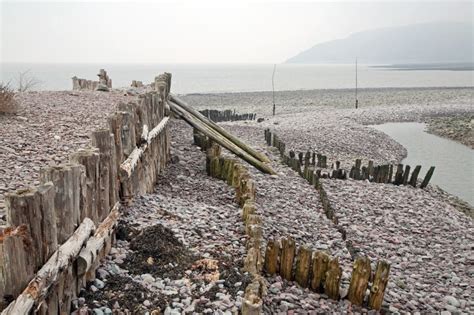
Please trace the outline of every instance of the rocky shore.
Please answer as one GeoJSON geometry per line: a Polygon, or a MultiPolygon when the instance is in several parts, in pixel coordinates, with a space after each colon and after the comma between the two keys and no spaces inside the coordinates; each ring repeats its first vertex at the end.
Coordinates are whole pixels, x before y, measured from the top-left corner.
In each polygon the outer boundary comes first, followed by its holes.
{"type": "MultiPolygon", "coordinates": [[[[325,216],[317,191],[294,172],[279,162],[279,154],[264,143],[264,128],[271,128],[286,142],[287,148],[302,151],[311,149],[328,156],[329,165],[338,159],[347,170],[357,158],[383,163],[397,163],[407,155],[405,148],[384,134],[366,125],[395,121],[423,121],[435,117],[474,113],[470,104],[471,89],[375,89],[361,91],[361,109],[352,109],[352,90],[334,90],[278,92],[277,116],[271,117],[271,92],[187,95],[183,98],[198,109],[235,109],[239,112],[254,112],[265,121],[242,121],[222,124],[226,129],[269,156],[277,175],[267,176],[248,166],[257,187],[257,211],[263,219],[264,239],[292,236],[297,242],[339,257],[343,271],[341,296],[346,296],[354,255],[365,254],[371,259],[373,269],[378,258],[388,260],[392,268],[383,306],[384,312],[407,314],[435,313],[448,314],[468,314],[474,312],[472,273],[474,234],[473,220],[455,209],[453,197],[434,186],[424,190],[407,187],[348,180],[322,180],[323,185],[339,220],[338,227],[325,216]],[[346,240],[341,236],[340,226],[346,231],[346,240]]],[[[154,193],[140,197],[124,208],[116,243],[98,271],[96,277],[73,303],[77,314],[125,314],[142,313],[155,314],[207,313],[230,314],[239,310],[249,275],[241,271],[246,251],[246,238],[240,210],[234,199],[234,191],[223,182],[206,176],[204,155],[192,142],[192,129],[183,122],[174,120],[171,124],[172,146],[172,161],[160,178],[154,193]]],[[[6,191],[37,183],[40,168],[50,164],[66,162],[69,152],[88,145],[89,132],[105,124],[106,117],[120,101],[133,100],[121,92],[40,92],[22,94],[22,104],[28,108],[16,116],[0,116],[0,213],[2,206],[2,196],[6,191]]],[[[352,306],[347,300],[331,301],[323,294],[312,292],[277,276],[267,276],[268,289],[263,308],[266,314],[283,313],[309,314],[316,312],[351,313],[370,313],[368,309],[352,306]]],[[[472,213],[472,208],[464,204],[466,213],[472,213]]]]}
{"type": "Polygon", "coordinates": [[[107,93],[100,92],[56,91],[18,93],[17,98],[20,109],[17,115],[0,115],[0,225],[2,224],[4,207],[4,194],[9,191],[20,189],[39,184],[39,173],[41,168],[67,162],[72,151],[89,146],[91,132],[106,125],[107,116],[114,111],[119,102],[128,102],[136,98],[124,95],[124,93],[115,91],[107,93]]]}
{"type": "Polygon", "coordinates": [[[473,149],[474,149],[474,115],[470,114],[472,115],[449,117],[439,117],[428,120],[427,125],[427,131],[433,134],[453,140],[461,143],[473,149]]]}
{"type": "Polygon", "coordinates": [[[99,270],[99,288],[94,281],[84,292],[80,300],[81,307],[76,312],[91,310],[96,314],[143,314],[147,312],[151,314],[214,313],[229,314],[237,312],[240,308],[245,288],[250,281],[250,276],[241,271],[244,256],[246,252],[245,243],[246,238],[240,209],[234,200],[234,191],[223,182],[207,176],[205,169],[205,154],[197,147],[192,145],[192,129],[180,121],[174,121],[170,132],[172,136],[172,162],[160,177],[154,193],[136,199],[133,204],[125,209],[118,235],[119,240],[99,270]],[[132,287],[135,293],[128,297],[126,292],[132,287]]]}

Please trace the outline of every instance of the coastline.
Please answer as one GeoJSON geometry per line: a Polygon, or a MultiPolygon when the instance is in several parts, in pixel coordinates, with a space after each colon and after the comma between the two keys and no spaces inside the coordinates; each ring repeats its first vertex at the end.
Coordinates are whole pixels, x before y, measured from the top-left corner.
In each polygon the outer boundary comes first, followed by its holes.
{"type": "MultiPolygon", "coordinates": [[[[270,157],[279,176],[264,176],[250,166],[250,173],[257,183],[257,210],[265,219],[263,229],[265,240],[269,237],[291,236],[300,244],[308,244],[316,249],[327,250],[341,260],[343,287],[347,287],[352,263],[350,250],[367,255],[371,260],[386,259],[393,265],[383,310],[393,312],[439,312],[445,310],[470,313],[474,308],[470,300],[470,275],[466,267],[471,258],[470,244],[474,241],[473,219],[455,209],[456,199],[432,184],[426,189],[372,183],[350,180],[322,180],[330,201],[347,233],[345,241],[334,223],[325,217],[317,192],[293,171],[280,163],[278,154],[264,143],[264,129],[271,128],[287,143],[287,148],[302,152],[311,149],[328,156],[328,164],[339,160],[343,168],[349,168],[356,158],[377,163],[399,163],[406,155],[406,149],[385,134],[367,126],[392,121],[423,121],[431,117],[472,113],[469,89],[411,89],[398,91],[388,90],[366,91],[360,95],[364,101],[358,111],[352,108],[353,93],[349,90],[328,92],[324,90],[282,92],[277,102],[277,116],[271,117],[271,92],[234,93],[189,95],[182,97],[197,109],[234,109],[238,112],[254,112],[265,121],[242,121],[221,123],[226,129],[270,157]]],[[[228,264],[229,273],[241,264],[245,247],[239,210],[233,203],[232,190],[216,180],[206,177],[203,154],[192,144],[192,129],[180,121],[174,121],[172,129],[172,163],[164,173],[154,193],[138,198],[125,212],[125,224],[140,230],[148,226],[161,224],[194,253],[206,253],[202,258],[226,259],[236,264],[228,264]]],[[[67,154],[73,150],[88,145],[87,132],[104,121],[116,102],[136,100],[135,96],[126,96],[119,90],[111,93],[91,92],[35,92],[24,94],[24,111],[17,116],[0,117],[0,121],[11,121],[0,125],[8,136],[4,137],[0,153],[2,181],[34,184],[42,164],[67,162],[67,154]],[[40,121],[51,118],[56,124],[48,125],[40,121]]],[[[229,281],[233,291],[222,283],[210,288],[197,286],[203,293],[187,290],[187,276],[181,273],[169,278],[152,277],[144,271],[136,270],[129,273],[125,262],[136,254],[126,239],[118,242],[102,267],[102,273],[119,275],[165,298],[171,304],[169,312],[187,308],[203,310],[232,310],[240,307],[246,275],[239,274],[229,281]]],[[[302,312],[314,309],[343,312],[352,307],[344,300],[332,301],[323,295],[314,294],[278,277],[271,277],[268,296],[264,299],[264,310],[270,313],[291,310],[302,312]]],[[[91,294],[86,300],[87,305],[97,308],[106,304],[91,294]]],[[[162,309],[167,304],[162,301],[158,306],[162,309]]]]}

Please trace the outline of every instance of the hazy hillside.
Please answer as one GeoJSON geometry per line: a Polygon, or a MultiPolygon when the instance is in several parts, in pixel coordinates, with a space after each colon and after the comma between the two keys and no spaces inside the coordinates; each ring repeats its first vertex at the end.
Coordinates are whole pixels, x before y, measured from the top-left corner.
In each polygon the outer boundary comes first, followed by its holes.
{"type": "Polygon", "coordinates": [[[432,63],[455,62],[473,62],[473,37],[472,24],[456,23],[445,23],[419,24],[370,30],[352,34],[346,38],[318,44],[307,50],[289,59],[286,63],[353,63],[357,55],[360,63],[379,64],[404,63],[432,63]]]}

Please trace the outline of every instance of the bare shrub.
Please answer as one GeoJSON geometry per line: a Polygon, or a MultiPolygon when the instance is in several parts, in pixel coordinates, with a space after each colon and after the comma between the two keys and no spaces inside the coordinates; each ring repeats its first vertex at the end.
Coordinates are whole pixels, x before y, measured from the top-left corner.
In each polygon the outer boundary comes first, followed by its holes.
{"type": "Polygon", "coordinates": [[[14,92],[13,90],[8,83],[4,84],[4,82],[0,83],[0,114],[13,114],[17,112],[18,108],[18,104],[14,98],[14,92]]]}
{"type": "Polygon", "coordinates": [[[27,71],[21,72],[19,73],[17,81],[18,85],[18,92],[24,92],[29,91],[33,89],[37,86],[41,84],[41,81],[37,79],[30,74],[30,70],[25,70],[27,71]]]}

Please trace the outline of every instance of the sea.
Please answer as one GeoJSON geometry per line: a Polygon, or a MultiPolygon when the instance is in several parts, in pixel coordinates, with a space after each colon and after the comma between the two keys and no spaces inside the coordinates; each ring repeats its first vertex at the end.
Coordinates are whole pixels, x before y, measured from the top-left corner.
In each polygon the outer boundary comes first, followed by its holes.
{"type": "MultiPolygon", "coordinates": [[[[139,80],[145,83],[151,83],[158,74],[165,72],[173,73],[172,90],[178,94],[268,91],[298,90],[321,89],[348,89],[355,88],[356,65],[315,65],[277,64],[275,68],[274,64],[78,64],[68,64],[62,63],[48,64],[0,63],[0,82],[9,83],[14,87],[17,83],[20,73],[27,72],[27,76],[34,78],[40,83],[34,89],[41,90],[72,90],[72,76],[86,79],[97,80],[97,74],[101,68],[106,69],[113,82],[114,87],[129,87],[132,80],[139,80]]],[[[462,67],[439,66],[431,67],[424,65],[416,65],[412,67],[405,65],[399,67],[395,65],[363,65],[359,64],[357,70],[357,83],[359,88],[386,88],[393,87],[400,88],[423,87],[472,87],[474,83],[474,73],[472,66],[462,67]]]]}

